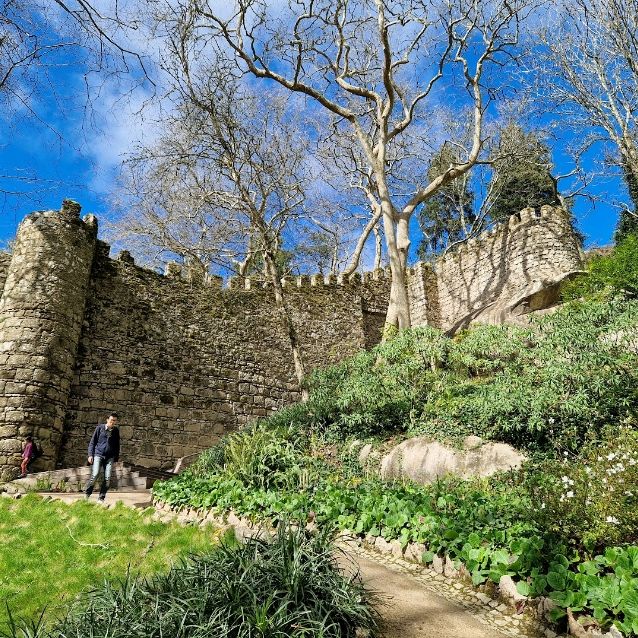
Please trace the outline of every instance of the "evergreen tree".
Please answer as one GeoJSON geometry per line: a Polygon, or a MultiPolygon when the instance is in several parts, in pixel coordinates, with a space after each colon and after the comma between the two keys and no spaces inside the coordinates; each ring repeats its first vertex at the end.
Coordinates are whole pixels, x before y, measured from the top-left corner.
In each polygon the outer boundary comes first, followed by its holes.
{"type": "Polygon", "coordinates": [[[621,212],[615,232],[614,236],[615,242],[620,242],[626,237],[631,234],[638,234],[638,180],[635,173],[625,162],[622,166],[625,182],[627,186],[629,195],[633,205],[633,210],[628,209],[621,212]]]}
{"type": "MultiPolygon", "coordinates": [[[[424,238],[419,247],[418,254],[421,259],[426,258],[442,251],[448,244],[461,239],[465,236],[475,218],[475,214],[473,210],[474,196],[468,185],[469,173],[462,177],[450,182],[436,192],[434,196],[427,200],[419,212],[418,219],[424,238]]],[[[437,178],[453,165],[459,163],[458,155],[450,146],[444,144],[440,150],[433,156],[428,170],[427,179],[430,181],[437,178]]]]}
{"type": "Polygon", "coordinates": [[[509,124],[503,130],[499,140],[497,152],[498,160],[494,163],[490,197],[491,203],[490,216],[493,221],[501,222],[507,220],[512,215],[527,207],[538,208],[543,205],[559,205],[560,201],[555,181],[551,173],[552,166],[549,149],[534,132],[527,133],[517,124],[509,124]]]}

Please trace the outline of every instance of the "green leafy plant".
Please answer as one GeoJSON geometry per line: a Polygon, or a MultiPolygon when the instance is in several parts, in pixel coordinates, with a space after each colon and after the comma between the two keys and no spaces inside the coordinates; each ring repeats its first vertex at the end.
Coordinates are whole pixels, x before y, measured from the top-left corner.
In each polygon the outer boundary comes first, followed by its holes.
{"type": "Polygon", "coordinates": [[[586,274],[575,279],[564,286],[563,295],[567,300],[606,294],[618,294],[630,297],[638,297],[638,233],[628,235],[614,247],[613,251],[608,254],[595,256],[589,261],[586,274]]]}
{"type": "Polygon", "coordinates": [[[527,480],[532,502],[536,505],[531,513],[539,526],[560,535],[579,551],[591,554],[604,550],[605,546],[621,543],[638,543],[638,433],[631,424],[607,428],[602,439],[589,442],[575,459],[567,455],[558,460],[548,460],[530,469],[527,480]]]}
{"type": "Polygon", "coordinates": [[[567,561],[551,563],[547,574],[537,578],[533,586],[538,589],[539,580],[551,590],[549,596],[557,606],[551,613],[555,621],[564,618],[569,609],[592,619],[594,623],[605,628],[613,624],[625,635],[638,635],[638,546],[607,548],[604,553],[589,560],[578,563],[576,571],[568,569],[567,561]]]}

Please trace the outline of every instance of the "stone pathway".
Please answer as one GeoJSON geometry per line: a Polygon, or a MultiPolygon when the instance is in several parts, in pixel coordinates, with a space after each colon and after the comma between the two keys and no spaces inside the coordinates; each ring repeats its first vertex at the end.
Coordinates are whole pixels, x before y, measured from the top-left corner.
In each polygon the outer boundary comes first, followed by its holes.
{"type": "MultiPolygon", "coordinates": [[[[434,593],[416,579],[368,557],[357,554],[349,554],[356,562],[365,584],[378,598],[380,602],[379,610],[382,616],[381,635],[385,638],[495,638],[510,635],[482,622],[459,604],[434,593]]],[[[343,562],[345,568],[349,569],[347,557],[343,562]]]]}
{"type": "MultiPolygon", "coordinates": [[[[144,508],[152,505],[152,496],[150,490],[144,488],[143,490],[125,491],[116,491],[112,490],[108,492],[104,504],[108,507],[115,505],[118,501],[129,507],[138,508],[144,508]]],[[[80,492],[67,493],[59,492],[38,492],[42,497],[60,500],[66,503],[73,503],[84,498],[84,494],[80,492]]],[[[97,495],[94,493],[89,501],[97,504],[97,495]]]]}
{"type": "Polygon", "coordinates": [[[347,543],[344,548],[360,568],[361,575],[370,588],[378,592],[381,598],[388,602],[381,611],[385,623],[383,638],[501,638],[505,636],[513,638],[556,638],[555,633],[540,626],[535,618],[527,614],[515,614],[512,609],[457,581],[449,579],[423,566],[352,543],[347,543]]]}

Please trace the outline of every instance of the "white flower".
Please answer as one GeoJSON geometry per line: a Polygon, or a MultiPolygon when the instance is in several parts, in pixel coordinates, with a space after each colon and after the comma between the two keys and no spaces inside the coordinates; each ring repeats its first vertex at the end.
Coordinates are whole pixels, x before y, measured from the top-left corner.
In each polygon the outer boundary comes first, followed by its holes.
{"type": "Polygon", "coordinates": [[[550,417],[548,420],[549,423],[552,424],[556,421],[555,420],[553,417],[550,417]]]}
{"type": "Polygon", "coordinates": [[[608,523],[615,524],[619,524],[620,521],[616,518],[612,516],[607,516],[606,521],[608,523]]]}
{"type": "Polygon", "coordinates": [[[585,471],[587,474],[591,474],[592,470],[591,467],[587,466],[585,466],[585,471]]]}
{"type": "Polygon", "coordinates": [[[566,498],[573,498],[574,496],[574,492],[570,490],[565,494],[566,498]]]}
{"type": "Polygon", "coordinates": [[[546,505],[544,502],[542,503],[541,504],[540,509],[545,509],[546,505]]]}
{"type": "Polygon", "coordinates": [[[613,460],[616,456],[616,454],[612,452],[613,453],[608,454],[606,458],[608,459],[606,460],[613,460]]]}

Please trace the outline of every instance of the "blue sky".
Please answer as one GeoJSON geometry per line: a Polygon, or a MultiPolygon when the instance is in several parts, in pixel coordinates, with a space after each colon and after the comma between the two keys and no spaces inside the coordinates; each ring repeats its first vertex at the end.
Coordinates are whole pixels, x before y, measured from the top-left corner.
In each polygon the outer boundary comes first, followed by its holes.
{"type": "MultiPolygon", "coordinates": [[[[49,115],[51,125],[61,133],[61,137],[32,121],[22,121],[10,126],[3,125],[0,140],[0,175],[36,175],[37,183],[4,182],[4,188],[22,190],[22,196],[4,195],[0,201],[0,241],[5,242],[14,236],[18,223],[31,210],[45,208],[58,208],[63,198],[70,197],[80,202],[84,212],[92,212],[103,218],[109,214],[109,196],[117,174],[117,159],[126,149],[127,126],[109,113],[102,131],[89,129],[80,110],[64,114],[52,109],[49,115]]],[[[577,198],[574,208],[579,227],[586,237],[586,245],[604,245],[611,242],[617,218],[617,209],[611,202],[625,198],[621,180],[611,178],[604,181],[602,177],[589,191],[604,198],[594,204],[585,198],[577,198]]],[[[559,157],[554,153],[557,171],[564,170],[559,157]]],[[[134,143],[135,129],[130,129],[130,143],[134,143]]],[[[418,234],[418,224],[413,225],[416,241],[418,234]]]]}
{"type": "MultiPolygon", "coordinates": [[[[106,83],[100,98],[93,101],[90,112],[85,109],[82,83],[83,69],[81,60],[71,56],[50,72],[50,80],[35,97],[34,107],[42,121],[21,115],[14,119],[0,117],[0,175],[18,175],[37,178],[34,183],[0,180],[0,188],[5,191],[21,191],[21,195],[8,194],[0,195],[0,243],[13,238],[18,223],[31,209],[58,208],[63,198],[70,197],[80,202],[85,213],[92,212],[103,219],[109,216],[109,198],[114,188],[118,164],[124,154],[132,149],[145,125],[134,115],[145,96],[143,91],[134,92],[126,100],[117,101],[118,85],[106,83]]],[[[611,242],[619,211],[613,202],[626,200],[621,180],[613,178],[599,179],[588,190],[599,198],[595,205],[585,198],[577,198],[574,208],[579,227],[586,237],[586,245],[604,245],[611,242]]],[[[557,174],[570,169],[561,149],[571,140],[567,138],[556,142],[552,151],[557,174]]],[[[418,243],[418,225],[413,221],[413,247],[418,243]]]]}

